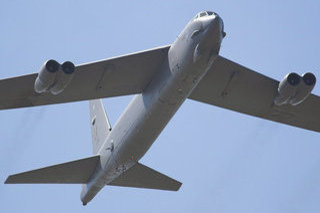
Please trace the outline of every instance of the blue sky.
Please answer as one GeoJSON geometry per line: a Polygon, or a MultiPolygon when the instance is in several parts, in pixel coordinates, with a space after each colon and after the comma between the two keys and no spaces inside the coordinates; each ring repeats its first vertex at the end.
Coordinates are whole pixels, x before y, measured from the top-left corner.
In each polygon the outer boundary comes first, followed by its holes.
{"type": "MultiPolygon", "coordinates": [[[[95,211],[116,212],[258,212],[320,212],[320,180],[320,134],[244,115],[219,108],[187,100],[142,160],[141,162],[184,183],[177,193],[161,191],[112,187],[105,187],[89,205],[83,208],[79,199],[81,187],[77,185],[0,185],[1,212],[38,212],[42,210],[49,212],[91,212],[95,211]]],[[[221,55],[276,79],[280,79],[289,72],[301,73],[311,71],[319,78],[320,32],[319,28],[320,12],[320,1],[314,1],[164,1],[6,1],[0,1],[0,78],[4,78],[37,72],[45,60],[52,58],[61,62],[70,60],[77,64],[110,57],[172,43],[191,18],[200,10],[211,10],[220,14],[224,21],[227,35],[222,44],[221,55]]],[[[91,156],[91,143],[88,101],[74,103],[0,111],[0,182],[4,182],[8,175],[19,172],[91,156]]],[[[103,99],[112,124],[115,122],[132,97],[103,99]]],[[[317,84],[314,94],[320,94],[320,88],[317,84]]]]}

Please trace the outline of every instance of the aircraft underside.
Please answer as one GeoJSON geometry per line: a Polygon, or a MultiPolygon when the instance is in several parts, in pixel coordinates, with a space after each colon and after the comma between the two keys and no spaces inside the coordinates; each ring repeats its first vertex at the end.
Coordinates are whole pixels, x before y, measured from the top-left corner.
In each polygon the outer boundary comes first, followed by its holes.
{"type": "Polygon", "coordinates": [[[229,60],[219,55],[222,40],[226,35],[223,22],[220,16],[214,12],[204,11],[191,20],[172,45],[165,46],[135,53],[80,65],[76,66],[68,61],[61,64],[54,60],[47,60],[38,73],[8,79],[0,80],[0,109],[8,109],[85,100],[89,100],[93,152],[93,156],[73,161],[9,176],[5,183],[73,183],[82,184],[81,200],[84,206],[106,185],[145,188],[176,191],[180,189],[181,183],[138,162],[145,154],[179,108],[187,98],[201,102],[274,121],[314,131],[320,132],[320,122],[316,115],[320,115],[320,97],[311,94],[316,82],[315,76],[311,73],[306,73],[301,76],[295,73],[290,73],[280,82],[265,76],[229,60]],[[133,99],[113,127],[108,120],[101,98],[113,97],[123,95],[134,95],[133,99]]]}

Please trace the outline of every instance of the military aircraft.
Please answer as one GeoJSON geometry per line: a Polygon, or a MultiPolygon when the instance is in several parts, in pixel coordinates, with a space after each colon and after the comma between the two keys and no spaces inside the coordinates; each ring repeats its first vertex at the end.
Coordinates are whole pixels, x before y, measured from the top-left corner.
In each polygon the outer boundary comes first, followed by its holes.
{"type": "Polygon", "coordinates": [[[93,151],[93,156],[87,158],[8,176],[6,183],[65,183],[82,184],[81,200],[84,206],[106,185],[145,188],[176,191],[180,188],[181,183],[138,162],[144,155],[176,112],[187,98],[270,120],[306,129],[320,132],[320,97],[310,94],[317,81],[313,73],[306,73],[301,76],[295,73],[289,73],[280,82],[265,76],[238,64],[219,55],[222,40],[225,36],[223,20],[216,12],[204,11],[197,14],[186,26],[173,44],[135,53],[75,66],[70,62],[59,63],[54,60],[47,60],[38,73],[0,80],[0,109],[9,109],[85,100],[89,100],[93,151]],[[101,98],[135,94],[133,99],[112,128],[109,122],[101,98]]]}

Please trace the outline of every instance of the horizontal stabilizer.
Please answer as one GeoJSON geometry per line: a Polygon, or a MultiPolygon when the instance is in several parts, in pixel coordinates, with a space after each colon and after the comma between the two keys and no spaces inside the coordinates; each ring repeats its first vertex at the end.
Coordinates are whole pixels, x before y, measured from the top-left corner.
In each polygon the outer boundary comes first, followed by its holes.
{"type": "Polygon", "coordinates": [[[144,188],[153,189],[165,190],[174,191],[178,191],[182,183],[179,182],[171,178],[152,169],[139,163],[135,164],[135,165],[125,172],[118,177],[109,184],[108,185],[128,187],[144,188]]]}
{"type": "Polygon", "coordinates": [[[6,184],[23,183],[86,183],[89,179],[95,170],[101,156],[94,156],[92,157],[86,158],[78,160],[60,164],[47,167],[30,171],[25,172],[9,176],[5,182],[6,184]]]}

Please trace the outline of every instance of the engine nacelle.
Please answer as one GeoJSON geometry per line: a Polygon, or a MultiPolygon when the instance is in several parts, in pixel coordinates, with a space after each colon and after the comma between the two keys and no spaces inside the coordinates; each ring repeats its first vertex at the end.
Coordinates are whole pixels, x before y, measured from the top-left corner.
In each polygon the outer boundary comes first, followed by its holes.
{"type": "Polygon", "coordinates": [[[75,67],[73,63],[69,61],[65,62],[61,65],[61,71],[57,73],[56,80],[54,84],[50,89],[50,92],[55,95],[59,94],[60,93],[65,89],[72,79],[74,75],[75,67]]]}
{"type": "Polygon", "coordinates": [[[316,80],[315,76],[311,73],[305,73],[302,77],[295,73],[288,73],[284,78],[279,84],[278,89],[278,93],[273,102],[277,105],[290,104],[294,106],[295,106],[301,103],[308,97],[315,85],[316,81],[316,80]]]}
{"type": "Polygon", "coordinates": [[[276,105],[280,105],[287,104],[294,95],[295,97],[296,92],[301,80],[301,78],[298,74],[294,73],[288,73],[279,84],[278,89],[278,95],[275,97],[274,102],[276,105]]]}
{"type": "Polygon", "coordinates": [[[57,62],[54,60],[48,60],[41,68],[37,77],[35,81],[34,88],[37,93],[42,93],[50,91],[52,94],[56,95],[62,92],[70,82],[72,79],[74,75],[75,67],[73,63],[69,61],[65,62],[61,65],[57,62]]]}
{"type": "Polygon", "coordinates": [[[306,73],[302,75],[302,81],[300,84],[296,94],[290,101],[289,103],[294,106],[295,106],[303,102],[311,93],[315,85],[316,81],[316,77],[311,73],[306,73]]]}
{"type": "Polygon", "coordinates": [[[34,88],[37,93],[42,93],[46,91],[54,82],[56,78],[57,71],[59,70],[60,65],[57,61],[53,60],[48,60],[48,61],[44,63],[44,64],[41,68],[37,77],[35,81],[34,88]]]}

